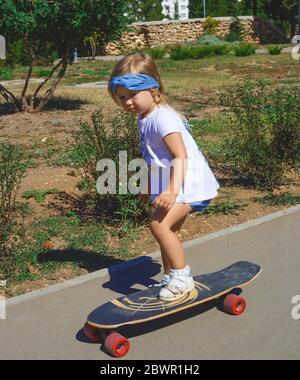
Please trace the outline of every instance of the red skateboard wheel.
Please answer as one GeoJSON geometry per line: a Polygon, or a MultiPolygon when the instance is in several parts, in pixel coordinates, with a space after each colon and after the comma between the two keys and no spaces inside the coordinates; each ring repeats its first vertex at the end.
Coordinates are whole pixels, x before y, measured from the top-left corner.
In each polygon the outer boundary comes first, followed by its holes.
{"type": "Polygon", "coordinates": [[[92,326],[86,322],[83,328],[83,330],[86,336],[94,343],[99,343],[101,340],[101,336],[99,333],[98,329],[92,326]]]}
{"type": "Polygon", "coordinates": [[[116,357],[121,357],[125,356],[128,352],[130,348],[130,344],[129,340],[118,333],[114,332],[110,334],[109,334],[106,339],[104,344],[106,350],[116,357]]]}
{"type": "Polygon", "coordinates": [[[224,309],[231,314],[235,315],[239,315],[243,313],[246,307],[246,302],[244,298],[236,295],[234,294],[230,294],[226,296],[223,302],[224,309]]]}

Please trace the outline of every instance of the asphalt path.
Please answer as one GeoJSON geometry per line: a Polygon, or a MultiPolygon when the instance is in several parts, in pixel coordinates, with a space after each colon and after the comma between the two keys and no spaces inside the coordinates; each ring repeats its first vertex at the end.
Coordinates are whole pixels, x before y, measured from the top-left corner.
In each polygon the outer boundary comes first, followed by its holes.
{"type": "MultiPolygon", "coordinates": [[[[194,274],[199,274],[213,272],[240,260],[252,261],[262,266],[263,272],[256,280],[243,289],[243,295],[247,301],[246,311],[240,316],[232,316],[223,312],[210,304],[192,309],[183,313],[134,327],[127,327],[120,330],[131,340],[131,349],[125,359],[273,359],[300,359],[300,282],[299,278],[300,260],[300,209],[298,205],[298,210],[256,225],[251,223],[248,227],[225,234],[219,233],[213,238],[206,240],[197,240],[186,244],[187,257],[194,274]]],[[[7,302],[6,319],[0,319],[0,359],[88,359],[105,360],[114,359],[106,353],[101,345],[88,342],[82,331],[82,327],[88,314],[99,305],[112,299],[145,287],[152,278],[159,278],[160,262],[156,254],[132,265],[120,266],[116,269],[110,267],[107,275],[64,287],[57,286],[44,293],[13,299],[7,302]]]]}

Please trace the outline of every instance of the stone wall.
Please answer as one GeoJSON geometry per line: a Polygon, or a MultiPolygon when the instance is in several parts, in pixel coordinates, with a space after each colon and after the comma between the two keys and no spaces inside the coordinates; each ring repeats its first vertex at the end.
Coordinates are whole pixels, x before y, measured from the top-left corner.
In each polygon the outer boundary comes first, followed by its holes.
{"type": "MultiPolygon", "coordinates": [[[[154,22],[146,22],[134,23],[130,25],[130,31],[123,33],[119,40],[113,43],[109,43],[105,48],[106,55],[118,55],[126,53],[133,49],[158,46],[163,45],[175,44],[187,41],[195,41],[204,34],[203,24],[206,19],[202,18],[200,19],[178,20],[174,20],[154,22]]],[[[242,31],[243,41],[251,43],[283,43],[284,38],[277,29],[270,24],[265,22],[258,18],[254,18],[251,16],[239,16],[242,31]]],[[[216,29],[216,35],[222,37],[227,35],[234,20],[232,17],[214,17],[219,23],[216,29]]]]}

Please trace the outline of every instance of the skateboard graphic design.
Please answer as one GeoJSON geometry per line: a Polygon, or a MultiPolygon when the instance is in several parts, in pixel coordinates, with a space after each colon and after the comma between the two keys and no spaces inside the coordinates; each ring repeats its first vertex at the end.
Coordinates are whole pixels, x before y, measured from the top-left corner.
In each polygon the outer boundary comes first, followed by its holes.
{"type": "Polygon", "coordinates": [[[100,306],[88,315],[87,320],[84,326],[83,330],[86,336],[93,342],[104,342],[105,349],[111,354],[116,357],[121,357],[126,355],[130,348],[130,343],[128,339],[114,330],[123,326],[139,324],[165,317],[170,315],[210,301],[217,301],[224,311],[233,315],[239,315],[243,313],[246,306],[246,302],[244,298],[233,293],[234,289],[243,287],[249,284],[260,274],[262,270],[260,266],[256,264],[244,261],[239,261],[219,271],[212,273],[194,276],[195,288],[184,296],[174,301],[161,301],[158,296],[160,289],[155,287],[140,291],[115,299],[100,306]]]}

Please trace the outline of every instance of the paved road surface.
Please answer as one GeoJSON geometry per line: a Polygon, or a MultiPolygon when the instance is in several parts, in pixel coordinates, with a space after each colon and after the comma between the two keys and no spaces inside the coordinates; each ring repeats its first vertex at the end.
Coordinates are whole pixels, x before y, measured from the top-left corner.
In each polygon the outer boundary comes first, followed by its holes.
{"type": "MultiPolygon", "coordinates": [[[[158,321],[136,328],[127,328],[125,332],[131,337],[132,348],[126,358],[131,359],[300,359],[300,319],[296,320],[292,318],[292,298],[300,293],[299,271],[300,267],[300,210],[262,224],[210,240],[187,248],[189,262],[195,274],[212,272],[239,260],[250,260],[263,266],[263,272],[257,280],[245,288],[243,294],[248,302],[246,312],[238,317],[228,315],[214,308],[197,310],[198,314],[191,316],[190,312],[184,314],[180,319],[176,316],[171,317],[164,323],[158,321]]],[[[98,344],[88,343],[81,330],[87,314],[100,304],[127,293],[129,289],[142,289],[150,275],[155,277],[160,269],[159,262],[155,258],[118,272],[113,272],[108,276],[89,281],[16,304],[7,306],[7,320],[0,320],[0,359],[111,359],[98,344]]]]}

